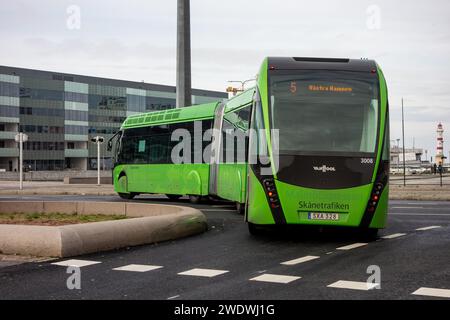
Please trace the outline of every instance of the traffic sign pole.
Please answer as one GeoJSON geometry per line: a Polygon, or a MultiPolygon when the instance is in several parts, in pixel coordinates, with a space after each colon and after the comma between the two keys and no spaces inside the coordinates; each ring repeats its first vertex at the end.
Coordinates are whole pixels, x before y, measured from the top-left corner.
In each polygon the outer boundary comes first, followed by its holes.
{"type": "Polygon", "coordinates": [[[15,135],[15,141],[19,143],[19,189],[22,190],[23,190],[23,143],[27,141],[28,139],[28,135],[25,134],[21,132],[15,135]]]}
{"type": "Polygon", "coordinates": [[[97,140],[97,166],[98,176],[97,183],[98,181],[97,185],[100,186],[100,141],[97,140]]]}
{"type": "Polygon", "coordinates": [[[91,142],[96,143],[97,145],[97,184],[99,186],[101,185],[100,180],[100,146],[104,141],[104,137],[100,136],[96,136],[92,138],[91,137],[91,142]]]}
{"type": "Polygon", "coordinates": [[[20,180],[19,187],[20,190],[23,190],[23,133],[19,133],[19,177],[20,175],[19,180],[20,180]]]}

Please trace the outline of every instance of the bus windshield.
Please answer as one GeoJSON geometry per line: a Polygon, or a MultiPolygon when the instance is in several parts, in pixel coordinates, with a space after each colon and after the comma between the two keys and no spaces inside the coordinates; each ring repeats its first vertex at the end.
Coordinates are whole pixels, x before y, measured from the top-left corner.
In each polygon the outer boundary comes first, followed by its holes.
{"type": "Polygon", "coordinates": [[[316,70],[282,70],[271,72],[269,79],[269,92],[272,128],[279,129],[279,154],[352,154],[374,154],[376,147],[379,112],[379,98],[378,79],[376,73],[367,73],[344,71],[316,70]]]}

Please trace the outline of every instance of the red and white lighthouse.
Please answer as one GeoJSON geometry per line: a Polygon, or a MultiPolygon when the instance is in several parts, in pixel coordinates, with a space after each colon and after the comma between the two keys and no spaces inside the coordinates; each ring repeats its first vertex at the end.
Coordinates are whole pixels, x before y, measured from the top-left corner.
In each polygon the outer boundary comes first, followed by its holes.
{"type": "Polygon", "coordinates": [[[435,162],[437,165],[442,164],[444,159],[443,160],[444,155],[443,150],[443,131],[444,133],[443,127],[441,123],[439,123],[437,127],[437,142],[436,151],[435,162]]]}

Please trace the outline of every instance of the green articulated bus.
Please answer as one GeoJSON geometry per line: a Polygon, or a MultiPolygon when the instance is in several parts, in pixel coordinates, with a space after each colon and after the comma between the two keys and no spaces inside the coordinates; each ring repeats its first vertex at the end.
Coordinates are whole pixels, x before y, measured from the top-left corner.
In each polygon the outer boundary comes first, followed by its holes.
{"type": "Polygon", "coordinates": [[[236,202],[239,211],[244,212],[251,233],[258,232],[259,226],[292,224],[355,227],[372,236],[385,226],[388,206],[389,138],[389,121],[387,87],[382,71],[373,60],[312,58],[274,57],[263,61],[254,87],[227,101],[137,115],[128,117],[115,138],[115,165],[113,173],[115,190],[125,199],[140,193],[163,193],[172,199],[188,194],[194,203],[207,195],[236,202]],[[180,134],[173,134],[179,128],[201,138],[182,139],[180,134]],[[184,148],[180,147],[180,140],[184,140],[184,148]]]}

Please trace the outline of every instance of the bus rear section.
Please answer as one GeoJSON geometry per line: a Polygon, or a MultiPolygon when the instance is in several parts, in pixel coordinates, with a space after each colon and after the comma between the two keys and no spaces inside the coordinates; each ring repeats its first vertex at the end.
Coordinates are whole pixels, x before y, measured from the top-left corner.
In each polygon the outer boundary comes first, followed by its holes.
{"type": "Polygon", "coordinates": [[[123,198],[130,199],[139,194],[149,193],[158,194],[165,194],[172,200],[188,194],[192,202],[198,202],[204,196],[208,196],[209,176],[209,156],[208,151],[210,147],[212,126],[215,109],[219,103],[210,103],[202,105],[149,113],[129,117],[123,124],[115,144],[115,163],[113,172],[114,186],[115,191],[123,198]]]}
{"type": "Polygon", "coordinates": [[[254,225],[286,224],[323,225],[359,227],[375,233],[377,229],[384,227],[387,213],[388,191],[389,147],[387,93],[385,81],[382,73],[374,61],[365,60],[290,58],[268,58],[260,71],[267,74],[258,81],[259,101],[255,107],[255,122],[258,129],[263,126],[266,131],[270,130],[266,141],[271,170],[262,175],[261,163],[250,164],[247,217],[251,229],[254,225]]]}

